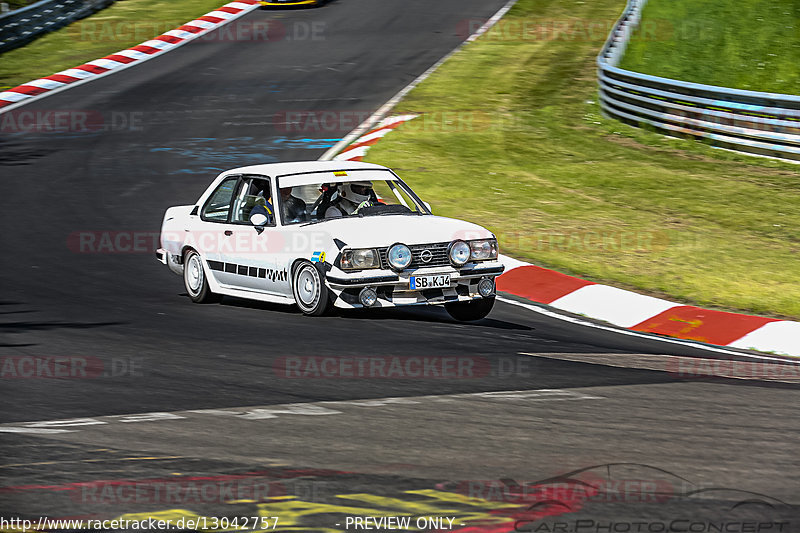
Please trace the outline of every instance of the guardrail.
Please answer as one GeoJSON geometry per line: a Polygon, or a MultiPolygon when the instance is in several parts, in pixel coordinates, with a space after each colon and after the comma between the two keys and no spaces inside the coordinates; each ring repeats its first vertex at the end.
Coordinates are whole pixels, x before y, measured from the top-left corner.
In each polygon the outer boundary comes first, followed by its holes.
{"type": "Polygon", "coordinates": [[[43,0],[29,6],[9,12],[0,16],[0,53],[4,52],[23,45],[40,35],[54,30],[87,16],[112,4],[116,0],[43,0]]]}
{"type": "Polygon", "coordinates": [[[717,147],[764,156],[800,161],[800,96],[733,89],[687,82],[642,74],[618,68],[619,63],[626,49],[632,33],[640,21],[642,9],[648,0],[628,0],[625,11],[615,26],[597,58],[600,106],[605,115],[637,127],[649,127],[668,135],[701,139],[717,147]]]}

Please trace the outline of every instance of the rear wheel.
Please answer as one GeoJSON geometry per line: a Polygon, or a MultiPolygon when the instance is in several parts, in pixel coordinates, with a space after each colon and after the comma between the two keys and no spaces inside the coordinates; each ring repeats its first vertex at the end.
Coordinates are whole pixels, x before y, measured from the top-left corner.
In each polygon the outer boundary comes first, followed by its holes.
{"type": "Polygon", "coordinates": [[[211,292],[200,255],[194,250],[189,249],[185,252],[183,261],[184,269],[183,278],[186,291],[193,302],[198,303],[210,303],[218,300],[218,296],[211,292]]]}
{"type": "Polygon", "coordinates": [[[305,314],[311,316],[321,316],[328,310],[330,302],[330,295],[319,271],[311,262],[303,262],[293,270],[292,287],[295,301],[300,310],[305,314]]]}
{"type": "Polygon", "coordinates": [[[461,321],[476,321],[485,318],[491,311],[495,301],[495,297],[491,297],[462,302],[453,302],[445,304],[445,308],[452,318],[461,321]]]}

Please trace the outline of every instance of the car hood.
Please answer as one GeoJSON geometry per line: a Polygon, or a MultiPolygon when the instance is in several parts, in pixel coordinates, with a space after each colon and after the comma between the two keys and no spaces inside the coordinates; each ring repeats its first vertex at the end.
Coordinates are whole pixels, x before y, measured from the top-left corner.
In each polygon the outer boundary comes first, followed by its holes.
{"type": "Polygon", "coordinates": [[[485,238],[491,238],[493,234],[479,225],[455,219],[430,215],[419,216],[415,215],[387,215],[334,219],[306,227],[322,230],[353,248],[366,247],[384,247],[400,242],[408,245],[447,242],[457,239],[467,240],[485,238]]]}

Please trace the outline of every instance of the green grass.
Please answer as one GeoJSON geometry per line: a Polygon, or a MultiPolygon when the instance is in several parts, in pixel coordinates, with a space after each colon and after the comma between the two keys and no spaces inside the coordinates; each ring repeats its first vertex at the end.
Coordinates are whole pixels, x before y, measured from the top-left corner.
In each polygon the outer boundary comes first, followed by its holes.
{"type": "Polygon", "coordinates": [[[417,112],[424,116],[399,128],[370,150],[366,160],[394,167],[442,215],[466,219],[486,226],[498,235],[503,253],[571,274],[693,304],[774,316],[800,317],[800,166],[716,150],[701,143],[668,138],[601,117],[597,102],[595,57],[603,39],[578,31],[543,32],[536,28],[566,21],[571,29],[610,23],[623,11],[624,0],[520,0],[499,29],[465,48],[399,104],[396,113],[417,112]],[[532,37],[513,29],[527,27],[532,37]]]}
{"type": "Polygon", "coordinates": [[[45,35],[25,46],[0,55],[0,89],[14,87],[32,80],[58,72],[136,45],[181,25],[224,4],[225,0],[127,0],[118,2],[93,15],[54,32],[45,35]]]}
{"type": "Polygon", "coordinates": [[[633,71],[693,82],[742,89],[793,94],[800,94],[800,2],[793,0],[650,0],[644,10],[640,36],[628,49],[620,67],[633,71]]]}

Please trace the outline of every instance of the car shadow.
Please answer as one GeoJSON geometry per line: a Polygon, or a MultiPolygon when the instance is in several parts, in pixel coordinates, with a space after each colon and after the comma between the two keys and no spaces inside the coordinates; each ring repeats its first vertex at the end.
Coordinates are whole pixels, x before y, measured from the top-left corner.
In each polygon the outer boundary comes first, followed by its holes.
{"type": "MultiPolygon", "coordinates": [[[[401,308],[371,309],[345,309],[333,308],[325,317],[335,317],[348,320],[397,320],[458,325],[467,325],[509,330],[530,331],[535,328],[506,321],[492,319],[491,316],[475,322],[461,322],[451,318],[441,306],[412,306],[401,308]]],[[[221,301],[220,305],[298,315],[301,313],[295,305],[278,304],[224,296],[221,301]]],[[[188,297],[187,293],[181,295],[188,297]]]]}
{"type": "Polygon", "coordinates": [[[464,322],[453,319],[441,306],[434,305],[432,306],[414,306],[399,308],[375,309],[337,309],[333,311],[339,316],[352,319],[387,320],[402,320],[437,323],[489,327],[498,329],[531,331],[533,328],[519,324],[500,320],[492,319],[491,316],[474,322],[464,322]]]}
{"type": "MultiPolygon", "coordinates": [[[[11,306],[24,306],[24,302],[0,301],[0,306],[4,307],[0,314],[2,318],[0,322],[0,335],[17,335],[29,333],[34,334],[38,332],[65,329],[86,329],[101,328],[111,326],[123,325],[123,322],[88,322],[66,321],[25,320],[18,315],[28,315],[38,313],[36,309],[15,308],[11,306]],[[5,320],[9,315],[12,320],[5,320]]],[[[34,346],[38,343],[30,342],[9,342],[4,339],[0,342],[0,348],[14,348],[34,346]]]]}

